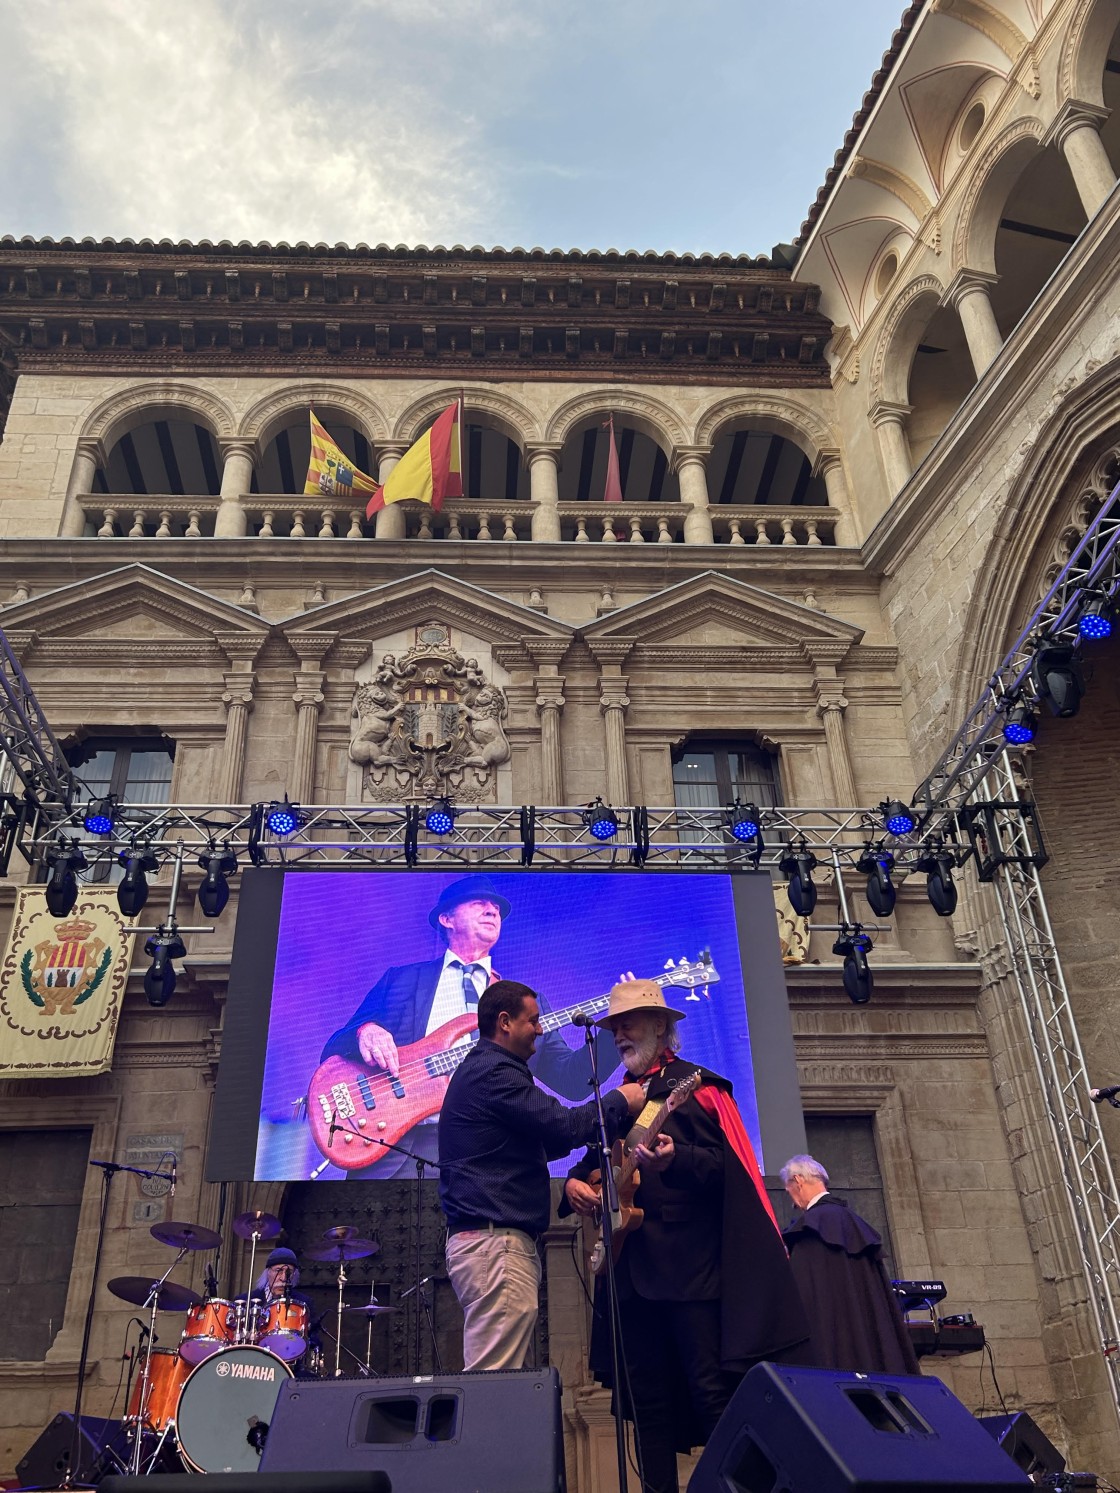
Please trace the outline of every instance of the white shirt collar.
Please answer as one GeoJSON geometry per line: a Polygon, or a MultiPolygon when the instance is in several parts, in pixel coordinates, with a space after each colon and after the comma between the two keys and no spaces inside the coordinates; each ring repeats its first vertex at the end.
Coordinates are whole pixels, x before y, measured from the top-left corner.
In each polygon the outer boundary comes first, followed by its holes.
{"type": "Polygon", "coordinates": [[[809,1211],[814,1205],[829,1195],[827,1189],[825,1191],[814,1196],[805,1206],[805,1212],[809,1211]]]}
{"type": "Polygon", "coordinates": [[[470,962],[447,947],[444,954],[443,969],[446,970],[450,964],[454,963],[466,965],[471,964],[480,966],[485,970],[488,979],[492,972],[491,956],[488,954],[470,962]]]}

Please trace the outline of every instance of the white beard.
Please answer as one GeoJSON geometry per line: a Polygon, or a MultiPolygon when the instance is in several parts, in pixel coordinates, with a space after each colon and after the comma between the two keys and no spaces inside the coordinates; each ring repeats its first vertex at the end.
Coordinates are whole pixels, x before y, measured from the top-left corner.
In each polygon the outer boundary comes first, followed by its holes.
{"type": "Polygon", "coordinates": [[[640,1077],[650,1068],[660,1053],[662,1040],[656,1031],[652,1031],[638,1046],[629,1048],[623,1055],[623,1061],[628,1073],[633,1077],[640,1077]]]}

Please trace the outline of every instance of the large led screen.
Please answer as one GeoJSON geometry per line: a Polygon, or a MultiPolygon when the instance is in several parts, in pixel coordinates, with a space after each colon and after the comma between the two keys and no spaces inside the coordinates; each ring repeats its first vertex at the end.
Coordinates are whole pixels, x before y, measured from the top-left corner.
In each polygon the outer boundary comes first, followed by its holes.
{"type": "MultiPolygon", "coordinates": [[[[538,1079],[565,1103],[584,1102],[589,1094],[590,1060],[583,1031],[570,1023],[575,1010],[600,1014],[611,986],[624,974],[659,979],[669,1005],[680,1012],[681,1055],[728,1077],[764,1169],[774,1170],[805,1144],[771,883],[765,875],[633,870],[475,872],[466,870],[248,871],[241,890],[208,1168],[210,1180],[368,1180],[417,1174],[414,1156],[436,1159],[438,1109],[450,1073],[475,1034],[454,945],[469,940],[477,986],[496,976],[525,982],[539,993],[546,1033],[531,1064],[538,1079]],[[470,925],[465,891],[483,893],[469,901],[492,904],[479,925],[470,925]]],[[[609,1032],[595,1038],[601,1077],[612,1087],[622,1072],[609,1032]]],[[[563,1176],[568,1160],[551,1168],[563,1176]]]]}

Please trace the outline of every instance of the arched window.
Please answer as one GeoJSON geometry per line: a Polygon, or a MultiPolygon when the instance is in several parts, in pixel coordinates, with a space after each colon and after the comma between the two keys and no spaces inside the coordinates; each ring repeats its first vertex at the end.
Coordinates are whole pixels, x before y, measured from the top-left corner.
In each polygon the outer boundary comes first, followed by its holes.
{"type": "Polygon", "coordinates": [[[144,421],[125,433],[111,449],[104,467],[96,471],[92,486],[95,493],[137,496],[217,496],[221,485],[221,459],[215,439],[210,430],[189,419],[170,416],[144,421]]]}
{"type": "MultiPolygon", "coordinates": [[[[679,479],[670,471],[667,453],[651,436],[616,415],[614,425],[619,464],[619,477],[624,501],[633,505],[662,502],[677,503],[680,497],[679,479]]],[[[604,499],[609,453],[609,431],[603,428],[609,412],[605,410],[582,422],[566,437],[560,459],[559,496],[562,502],[599,502],[604,499]]]]}
{"type": "MultiPolygon", "coordinates": [[[[269,494],[299,494],[303,492],[310,459],[310,423],[307,412],[294,412],[266,447],[254,472],[251,491],[269,494]]],[[[372,468],[373,457],[369,443],[364,434],[330,413],[316,409],[316,415],[332,440],[356,466],[358,470],[376,478],[377,474],[372,468]]]]}
{"type": "Polygon", "coordinates": [[[737,505],[826,506],[828,501],[823,479],[812,475],[810,459],[794,441],[744,423],[725,430],[714,444],[708,463],[708,489],[710,502],[737,505]]]}

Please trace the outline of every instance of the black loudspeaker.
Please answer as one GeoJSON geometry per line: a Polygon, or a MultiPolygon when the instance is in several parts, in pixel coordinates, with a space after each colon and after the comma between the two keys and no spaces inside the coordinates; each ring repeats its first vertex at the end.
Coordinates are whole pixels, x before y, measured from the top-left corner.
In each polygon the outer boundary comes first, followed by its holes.
{"type": "Polygon", "coordinates": [[[1022,1471],[1032,1478],[1063,1472],[1066,1466],[1066,1460],[1029,1415],[1023,1412],[978,1417],[979,1422],[1022,1471]]]}
{"type": "MultiPolygon", "coordinates": [[[[69,1464],[74,1423],[73,1413],[62,1412],[54,1417],[16,1467],[20,1486],[54,1488],[60,1485],[69,1464]]],[[[78,1437],[72,1482],[90,1481],[114,1461],[108,1447],[124,1460],[128,1454],[120,1421],[82,1415],[78,1437]]]]}
{"type": "Polygon", "coordinates": [[[1008,1493],[1033,1486],[958,1399],[937,1378],[860,1374],[763,1364],[749,1370],[705,1448],[689,1485],[689,1493],[899,1493],[915,1489],[925,1493],[1008,1493]]]}
{"type": "MultiPolygon", "coordinates": [[[[490,1371],[438,1376],[284,1382],[274,1410],[260,1468],[260,1476],[276,1471],[346,1471],[376,1469],[386,1472],[396,1493],[565,1493],[560,1379],[556,1369],[537,1371],[490,1371]]],[[[981,1431],[986,1446],[997,1451],[981,1431]]]]}

